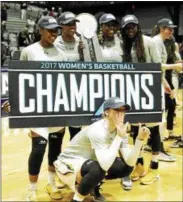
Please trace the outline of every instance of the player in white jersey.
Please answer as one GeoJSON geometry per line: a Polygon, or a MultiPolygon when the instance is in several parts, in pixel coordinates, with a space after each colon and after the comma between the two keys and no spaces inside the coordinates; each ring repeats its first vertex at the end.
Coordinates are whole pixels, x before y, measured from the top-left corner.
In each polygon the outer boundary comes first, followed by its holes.
{"type": "Polygon", "coordinates": [[[118,23],[114,15],[113,15],[109,13],[105,13],[100,17],[99,21],[100,27],[100,31],[99,29],[100,34],[98,36],[100,35],[99,40],[100,45],[102,53],[104,60],[103,62],[122,62],[122,51],[121,47],[120,40],[116,34],[116,29],[118,25],[118,23]]]}
{"type": "Polygon", "coordinates": [[[170,95],[166,94],[165,93],[166,103],[166,111],[168,108],[167,115],[167,126],[168,134],[170,139],[176,138],[173,134],[173,120],[175,109],[175,105],[174,87],[172,83],[172,73],[173,69],[178,71],[178,72],[183,69],[183,64],[180,63],[176,64],[176,56],[174,56],[175,59],[173,60],[172,54],[176,54],[175,53],[175,42],[173,42],[173,49],[174,49],[173,53],[171,53],[171,48],[168,48],[168,44],[166,47],[165,44],[171,42],[173,35],[174,30],[177,26],[173,24],[172,20],[165,18],[161,18],[157,23],[153,31],[153,36],[154,34],[153,40],[161,57],[161,62],[167,64],[168,68],[165,72],[166,77],[172,90],[170,95]],[[177,66],[179,64],[180,68],[176,68],[177,66]]]}
{"type": "MultiPolygon", "coordinates": [[[[70,12],[63,12],[59,17],[57,21],[58,21],[58,23],[61,27],[61,35],[57,37],[57,38],[54,43],[55,44],[63,51],[66,56],[68,61],[81,61],[81,55],[78,50],[82,50],[84,48],[84,44],[82,42],[76,34],[76,27],[78,22],[80,22],[77,18],[76,20],[76,16],[74,13],[70,12]]],[[[81,130],[81,126],[69,126],[70,138],[71,139],[81,130]]]]}
{"type": "MultiPolygon", "coordinates": [[[[120,38],[117,36],[116,32],[119,26],[118,22],[115,17],[115,16],[110,13],[104,13],[99,19],[99,26],[100,24],[99,30],[98,37],[101,48],[102,53],[104,60],[103,62],[122,62],[122,50],[120,38]]],[[[125,176],[124,177],[122,180],[122,185],[124,189],[131,189],[132,185],[132,183],[130,179],[125,176]]]]}
{"type": "MultiPolygon", "coordinates": [[[[133,15],[127,15],[122,18],[121,23],[122,48],[123,54],[123,62],[146,63],[160,63],[161,61],[160,57],[156,49],[156,47],[153,41],[150,37],[142,35],[142,34],[138,19],[133,15]]],[[[152,158],[148,172],[145,171],[144,166],[143,151],[141,151],[140,155],[137,161],[135,169],[131,176],[131,180],[137,180],[141,177],[144,177],[139,181],[143,184],[150,184],[159,179],[158,168],[159,163],[158,162],[159,157],[159,153],[161,149],[161,142],[159,128],[159,123],[149,123],[145,125],[150,129],[151,133],[152,147],[152,158]]],[[[138,133],[138,126],[131,124],[131,131],[133,135],[134,143],[138,133]]],[[[168,82],[164,82],[165,88],[168,82]]],[[[170,90],[169,85],[168,88],[170,90]]]]}
{"type": "MultiPolygon", "coordinates": [[[[57,188],[55,182],[55,169],[53,165],[53,160],[54,162],[60,152],[63,136],[66,130],[62,127],[54,127],[52,128],[31,128],[30,135],[32,139],[32,150],[29,157],[29,165],[28,163],[29,171],[29,175],[30,185],[29,192],[27,197],[27,201],[36,201],[38,200],[36,195],[37,185],[38,178],[46,146],[48,140],[48,147],[49,145],[48,154],[48,183],[46,188],[52,199],[62,199],[61,192],[57,188]]],[[[62,51],[53,44],[57,36],[59,26],[57,22],[54,18],[49,16],[45,16],[40,19],[38,23],[40,30],[41,37],[40,41],[33,44],[25,48],[21,53],[20,60],[29,61],[66,61],[66,57],[62,51]]]]}
{"type": "MultiPolygon", "coordinates": [[[[58,160],[54,162],[55,167],[59,178],[75,192],[73,199],[74,202],[78,201],[82,201],[104,178],[109,179],[114,179],[121,178],[131,173],[135,164],[144,140],[147,138],[150,132],[148,128],[140,126],[139,132],[136,141],[134,148],[130,149],[126,141],[127,137],[126,131],[128,123],[124,124],[125,112],[130,109],[129,105],[125,104],[117,97],[107,99],[104,103],[104,115],[102,119],[94,123],[80,131],[71,141],[66,149],[59,155],[58,160]],[[117,157],[118,152],[120,153],[120,157],[117,157]],[[77,183],[77,186],[74,185],[77,183]]],[[[104,198],[100,200],[100,201],[104,201],[104,198]]]]}

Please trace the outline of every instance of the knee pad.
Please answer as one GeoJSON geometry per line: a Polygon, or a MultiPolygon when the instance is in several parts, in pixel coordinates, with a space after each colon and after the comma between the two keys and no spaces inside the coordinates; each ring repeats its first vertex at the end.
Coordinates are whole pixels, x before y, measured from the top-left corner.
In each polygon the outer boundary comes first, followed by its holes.
{"type": "Polygon", "coordinates": [[[82,127],[75,127],[69,126],[70,138],[71,141],[73,137],[79,132],[80,132],[81,128],[82,127]]]}
{"type": "Polygon", "coordinates": [[[56,160],[57,160],[58,155],[60,154],[61,150],[62,143],[65,132],[65,128],[63,131],[59,132],[50,133],[48,139],[49,142],[48,147],[49,147],[48,150],[48,162],[50,166],[53,166],[53,162],[56,160]]]}
{"type": "Polygon", "coordinates": [[[32,150],[29,157],[28,164],[28,171],[30,175],[38,175],[40,171],[41,164],[43,160],[44,155],[47,143],[47,140],[45,138],[41,137],[32,137],[32,150]]]}
{"type": "Polygon", "coordinates": [[[151,135],[152,147],[152,151],[155,152],[159,152],[161,149],[161,140],[159,130],[159,125],[154,127],[149,128],[151,133],[150,137],[151,135]]]}
{"type": "Polygon", "coordinates": [[[133,166],[131,166],[127,165],[125,161],[124,160],[124,159],[117,157],[114,162],[110,169],[108,171],[108,175],[104,178],[109,179],[113,179],[122,178],[130,175],[130,174],[133,170],[133,166]]]}
{"type": "Polygon", "coordinates": [[[105,175],[106,172],[103,170],[102,169],[98,162],[96,161],[91,160],[87,160],[83,165],[81,169],[81,174],[83,178],[81,181],[81,182],[78,187],[78,191],[80,194],[85,196],[89,194],[91,190],[95,187],[104,179],[105,175]]]}

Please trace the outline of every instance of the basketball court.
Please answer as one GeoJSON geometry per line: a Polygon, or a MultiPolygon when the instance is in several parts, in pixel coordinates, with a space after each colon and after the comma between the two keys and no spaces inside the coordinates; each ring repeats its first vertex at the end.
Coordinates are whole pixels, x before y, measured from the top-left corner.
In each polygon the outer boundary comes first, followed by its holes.
{"type": "MultiPolygon", "coordinates": [[[[176,157],[177,161],[175,162],[159,162],[159,168],[160,180],[150,185],[140,185],[139,181],[133,183],[133,187],[131,191],[124,191],[120,183],[120,179],[116,180],[105,181],[102,187],[101,193],[106,197],[107,201],[183,201],[182,190],[183,190],[182,183],[182,174],[183,170],[182,165],[182,148],[170,148],[170,146],[173,141],[166,141],[165,146],[167,151],[176,157]]],[[[27,134],[29,129],[15,129],[13,130],[8,128],[8,118],[3,118],[2,121],[2,201],[25,201],[29,183],[28,178],[28,159],[29,153],[31,149],[31,140],[27,134]]],[[[46,192],[45,187],[47,183],[47,151],[46,151],[40,174],[38,186],[38,195],[39,201],[52,201],[49,196],[46,192]]],[[[180,135],[182,134],[182,106],[179,106],[176,111],[177,113],[177,122],[175,126],[175,134],[180,135]]],[[[69,189],[65,188],[61,190],[63,194],[63,199],[57,201],[71,201],[73,194],[69,189]]],[[[69,134],[67,129],[64,139],[63,149],[68,144],[69,140],[69,134]]],[[[147,168],[149,164],[151,155],[149,153],[145,153],[145,163],[147,168]]],[[[179,100],[182,104],[182,90],[179,90],[179,100]]],[[[85,199],[85,201],[92,201],[92,199],[90,196],[85,199]]],[[[130,138],[130,142],[132,142],[132,138],[130,138]]]]}

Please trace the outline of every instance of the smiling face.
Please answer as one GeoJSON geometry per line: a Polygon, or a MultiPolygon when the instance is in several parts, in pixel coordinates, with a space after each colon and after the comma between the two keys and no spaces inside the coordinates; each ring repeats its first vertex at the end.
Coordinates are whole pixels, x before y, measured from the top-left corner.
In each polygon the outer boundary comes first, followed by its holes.
{"type": "Polygon", "coordinates": [[[174,31],[174,29],[172,28],[166,27],[162,27],[161,29],[160,27],[160,32],[163,37],[164,41],[166,39],[171,39],[173,35],[174,31]]]}
{"type": "Polygon", "coordinates": [[[102,29],[103,36],[108,37],[114,37],[115,31],[116,33],[117,25],[114,21],[110,21],[110,22],[105,23],[101,25],[101,29],[102,29]]]}
{"type": "Polygon", "coordinates": [[[43,43],[51,44],[49,45],[53,44],[58,35],[58,29],[57,28],[55,29],[43,29],[45,28],[41,29],[40,28],[41,40],[45,42],[43,43]]]}
{"type": "Polygon", "coordinates": [[[62,29],[62,35],[65,35],[74,36],[74,35],[76,32],[76,21],[75,20],[71,21],[71,22],[67,24],[63,24],[61,25],[62,29]]]}
{"type": "Polygon", "coordinates": [[[130,23],[126,25],[124,29],[125,29],[125,33],[128,37],[129,38],[133,39],[136,35],[138,31],[138,26],[137,25],[133,23],[130,23]]]}

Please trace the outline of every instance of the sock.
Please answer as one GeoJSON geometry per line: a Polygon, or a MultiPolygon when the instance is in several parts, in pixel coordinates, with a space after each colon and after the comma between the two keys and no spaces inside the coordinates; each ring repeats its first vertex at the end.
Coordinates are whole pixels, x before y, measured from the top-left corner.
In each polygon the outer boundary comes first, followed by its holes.
{"type": "Polygon", "coordinates": [[[164,135],[163,135],[165,130],[164,125],[165,124],[161,123],[159,125],[159,130],[161,141],[163,141],[164,135]]]}
{"type": "Polygon", "coordinates": [[[150,166],[150,168],[155,170],[156,169],[157,170],[159,165],[159,164],[160,163],[151,161],[150,166]]]}
{"type": "Polygon", "coordinates": [[[152,155],[152,161],[154,162],[158,162],[159,156],[160,155],[152,155]]]}
{"type": "Polygon", "coordinates": [[[36,190],[37,188],[37,182],[30,182],[29,189],[32,190],[36,190]]]}
{"type": "Polygon", "coordinates": [[[51,188],[56,189],[56,185],[55,180],[56,174],[57,173],[48,171],[48,183],[53,187],[51,188]]]}
{"type": "Polygon", "coordinates": [[[77,201],[83,201],[85,197],[86,196],[83,196],[76,191],[75,192],[73,199],[77,201]]]}

